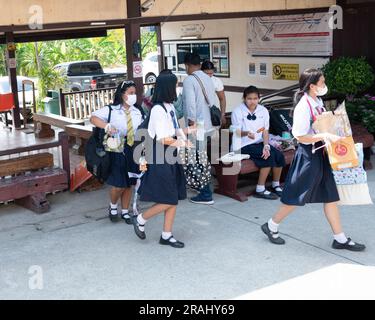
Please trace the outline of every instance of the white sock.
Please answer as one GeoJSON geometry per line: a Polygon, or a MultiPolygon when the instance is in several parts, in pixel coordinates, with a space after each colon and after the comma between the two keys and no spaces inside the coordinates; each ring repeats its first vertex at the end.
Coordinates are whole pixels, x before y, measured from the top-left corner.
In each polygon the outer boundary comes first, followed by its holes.
{"type": "Polygon", "coordinates": [[[110,203],[110,207],[111,209],[110,211],[112,215],[116,215],[118,214],[117,209],[118,208],[117,204],[114,204],[110,203]]]}
{"type": "Polygon", "coordinates": [[[170,232],[162,232],[162,237],[164,240],[168,240],[170,239],[170,242],[174,243],[177,242],[174,238],[171,238],[172,237],[172,233],[170,232]]]}
{"type": "Polygon", "coordinates": [[[137,216],[137,221],[139,225],[143,225],[143,227],[141,226],[139,226],[139,230],[142,232],[144,232],[145,228],[144,230],[144,226],[147,222],[148,221],[144,219],[142,214],[141,214],[137,216]]]}
{"type": "Polygon", "coordinates": [[[272,232],[274,233],[278,233],[279,224],[275,223],[272,218],[268,221],[268,226],[271,231],[272,232]]]}
{"type": "Polygon", "coordinates": [[[122,212],[122,216],[126,217],[124,218],[129,218],[130,217],[129,212],[129,210],[127,210],[123,209],[122,212]]]}
{"type": "MultiPolygon", "coordinates": [[[[344,233],[341,233],[337,235],[334,235],[334,239],[341,244],[343,244],[347,243],[348,239],[344,233]]],[[[350,245],[353,245],[356,244],[352,241],[351,240],[350,245]]]]}
{"type": "Polygon", "coordinates": [[[256,192],[261,193],[265,191],[266,189],[264,185],[257,185],[256,190],[256,192]]]}
{"type": "Polygon", "coordinates": [[[280,182],[278,181],[273,181],[272,183],[272,187],[275,188],[280,187],[280,182]]]}

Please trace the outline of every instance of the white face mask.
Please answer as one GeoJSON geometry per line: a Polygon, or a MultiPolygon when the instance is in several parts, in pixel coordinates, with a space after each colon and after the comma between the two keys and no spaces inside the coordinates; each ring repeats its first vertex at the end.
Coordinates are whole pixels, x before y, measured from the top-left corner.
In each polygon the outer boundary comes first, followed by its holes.
{"type": "Polygon", "coordinates": [[[319,87],[317,87],[317,96],[325,96],[328,92],[329,91],[327,86],[325,85],[323,88],[319,87]]]}
{"type": "Polygon", "coordinates": [[[134,106],[136,104],[137,100],[137,96],[135,94],[133,95],[128,95],[127,98],[126,103],[130,106],[134,106]]]}

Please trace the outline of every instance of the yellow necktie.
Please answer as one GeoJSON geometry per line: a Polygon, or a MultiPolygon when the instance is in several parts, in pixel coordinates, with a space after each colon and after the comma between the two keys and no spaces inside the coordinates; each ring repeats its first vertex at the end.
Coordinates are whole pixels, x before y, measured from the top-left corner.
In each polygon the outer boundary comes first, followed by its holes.
{"type": "Polygon", "coordinates": [[[130,111],[129,109],[125,109],[125,111],[127,119],[127,143],[131,148],[134,144],[134,132],[132,120],[130,111]]]}

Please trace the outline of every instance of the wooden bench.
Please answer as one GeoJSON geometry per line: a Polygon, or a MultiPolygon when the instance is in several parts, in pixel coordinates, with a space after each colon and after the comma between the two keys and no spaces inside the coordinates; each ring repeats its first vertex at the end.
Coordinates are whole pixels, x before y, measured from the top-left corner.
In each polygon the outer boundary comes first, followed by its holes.
{"type": "Polygon", "coordinates": [[[75,154],[81,155],[83,156],[85,151],[85,147],[88,140],[91,136],[93,131],[93,126],[72,125],[68,125],[64,128],[69,137],[71,137],[75,138],[75,141],[72,147],[74,155],[75,154]]]}
{"type": "Polygon", "coordinates": [[[0,202],[7,202],[12,201],[37,213],[44,213],[50,211],[50,205],[46,197],[47,193],[53,193],[67,190],[69,186],[70,169],[68,137],[65,132],[60,132],[58,141],[50,142],[19,147],[12,149],[0,151],[0,157],[9,156],[10,159],[0,161],[0,202]],[[63,168],[55,168],[54,163],[53,154],[48,152],[13,158],[14,155],[35,151],[51,149],[57,147],[61,147],[62,151],[62,160],[63,168]]]}
{"type": "MultiPolygon", "coordinates": [[[[252,192],[245,193],[238,191],[238,182],[241,175],[253,173],[259,171],[259,169],[252,160],[248,159],[249,160],[243,160],[240,162],[235,162],[231,164],[225,164],[222,162],[213,165],[218,183],[218,188],[215,189],[215,193],[230,197],[236,200],[243,202],[247,201],[249,196],[251,196],[252,192]]],[[[289,166],[294,158],[295,150],[285,151],[284,153],[287,166],[289,166]]]]}
{"type": "Polygon", "coordinates": [[[36,113],[33,115],[34,125],[34,133],[37,138],[49,138],[55,136],[55,131],[51,128],[52,126],[60,128],[65,130],[65,127],[69,125],[79,125],[84,126],[85,124],[84,120],[77,120],[57,115],[48,113],[36,113]]]}

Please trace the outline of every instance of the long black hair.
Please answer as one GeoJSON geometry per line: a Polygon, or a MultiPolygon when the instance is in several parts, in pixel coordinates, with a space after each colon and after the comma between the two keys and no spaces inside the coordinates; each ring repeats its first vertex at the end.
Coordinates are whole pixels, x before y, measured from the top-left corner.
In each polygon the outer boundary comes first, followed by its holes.
{"type": "Polygon", "coordinates": [[[297,105],[305,93],[308,93],[312,84],[317,85],[320,79],[324,75],[322,71],[318,69],[311,68],[306,70],[301,74],[299,82],[299,87],[300,85],[299,91],[297,91],[294,97],[294,107],[297,105]]]}
{"type": "Polygon", "coordinates": [[[132,87],[136,87],[135,81],[127,80],[125,81],[124,81],[120,84],[118,86],[115,93],[113,104],[114,106],[121,104],[121,106],[124,102],[123,99],[123,95],[128,89],[132,87]]]}
{"type": "Polygon", "coordinates": [[[172,103],[177,100],[176,86],[178,81],[177,77],[169,70],[163,70],[159,75],[156,80],[155,88],[153,94],[152,101],[154,105],[158,104],[167,103],[172,103]]]}

